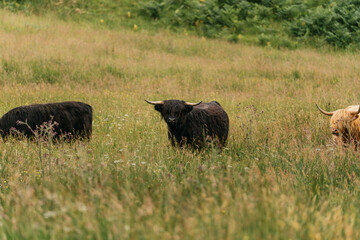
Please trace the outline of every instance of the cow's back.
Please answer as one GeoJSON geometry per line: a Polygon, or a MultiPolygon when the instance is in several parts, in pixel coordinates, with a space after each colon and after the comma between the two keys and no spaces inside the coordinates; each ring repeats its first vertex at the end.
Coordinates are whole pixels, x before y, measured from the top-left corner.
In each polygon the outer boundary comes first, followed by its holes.
{"type": "Polygon", "coordinates": [[[63,134],[70,134],[74,136],[79,136],[88,138],[91,136],[92,128],[92,109],[90,105],[80,102],[61,102],[59,103],[37,104],[18,107],[11,110],[5,114],[0,120],[0,127],[2,131],[2,135],[6,135],[9,134],[11,128],[15,128],[17,131],[22,132],[27,136],[32,136],[34,131],[39,126],[47,122],[51,123],[51,121],[57,123],[54,127],[54,131],[56,132],[56,136],[63,134]],[[19,121],[27,123],[25,124],[19,124],[19,121]]]}
{"type": "Polygon", "coordinates": [[[229,119],[227,114],[218,102],[213,101],[208,103],[202,103],[197,106],[195,106],[191,112],[190,117],[191,125],[197,125],[195,127],[199,134],[204,134],[204,130],[207,135],[214,137],[218,137],[222,145],[224,145],[226,141],[228,135],[229,129],[229,119]]]}

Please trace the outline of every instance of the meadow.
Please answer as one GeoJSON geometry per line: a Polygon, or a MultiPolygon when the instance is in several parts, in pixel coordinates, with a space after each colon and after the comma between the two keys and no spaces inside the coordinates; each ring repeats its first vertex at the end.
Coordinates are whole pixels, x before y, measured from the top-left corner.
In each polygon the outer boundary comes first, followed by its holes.
{"type": "Polygon", "coordinates": [[[223,40],[212,40],[161,30],[156,32],[127,28],[111,29],[85,22],[61,21],[54,17],[27,16],[23,14],[0,10],[0,115],[19,105],[70,100],[83,101],[93,106],[94,114],[92,141],[68,144],[36,143],[23,140],[0,141],[0,238],[5,239],[359,239],[360,235],[360,168],[359,153],[350,148],[332,146],[328,119],[316,109],[315,102],[328,111],[358,103],[357,86],[360,74],[360,54],[328,50],[303,49],[291,50],[230,43],[223,40]],[[230,133],[226,147],[220,153],[216,148],[196,151],[171,147],[167,137],[167,128],[157,112],[143,100],[181,99],[192,102],[217,100],[224,108],[230,117],[230,133]]]}

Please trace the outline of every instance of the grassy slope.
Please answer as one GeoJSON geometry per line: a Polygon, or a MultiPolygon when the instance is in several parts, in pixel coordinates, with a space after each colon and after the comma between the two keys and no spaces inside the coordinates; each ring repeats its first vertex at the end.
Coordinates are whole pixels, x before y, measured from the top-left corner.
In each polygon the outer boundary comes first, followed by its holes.
{"type": "Polygon", "coordinates": [[[332,109],[358,103],[357,88],[360,56],[340,53],[320,53],[312,50],[290,51],[231,44],[221,41],[206,41],[193,37],[178,37],[162,31],[154,35],[141,31],[112,31],[45,18],[27,17],[0,11],[0,114],[16,106],[38,102],[80,100],[90,103],[94,109],[94,134],[91,143],[47,147],[25,142],[10,141],[0,144],[0,201],[1,235],[10,239],[91,238],[139,238],[156,239],[160,238],[255,239],[293,238],[312,239],[358,238],[360,222],[359,177],[360,173],[359,154],[348,149],[334,149],[329,146],[328,120],[315,109],[314,103],[318,102],[325,108],[330,104],[332,109]],[[220,153],[210,150],[200,153],[171,148],[166,137],[166,127],[152,107],[144,102],[144,98],[155,100],[175,98],[191,101],[219,101],[229,113],[231,125],[227,149],[220,153]],[[41,161],[45,167],[42,172],[41,161]]]}

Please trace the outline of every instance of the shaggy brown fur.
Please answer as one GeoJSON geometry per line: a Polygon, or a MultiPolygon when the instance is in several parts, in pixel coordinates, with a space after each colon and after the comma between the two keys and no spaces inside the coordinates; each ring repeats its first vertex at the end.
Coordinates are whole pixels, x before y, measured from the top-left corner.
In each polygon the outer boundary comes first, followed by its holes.
{"type": "MultiPolygon", "coordinates": [[[[348,144],[352,143],[356,145],[360,143],[360,120],[358,111],[360,106],[358,105],[352,105],[344,109],[340,109],[333,112],[328,112],[330,113],[325,115],[331,116],[330,121],[330,128],[333,135],[333,140],[335,144],[348,144]]],[[[320,111],[324,112],[318,107],[320,111]]]]}

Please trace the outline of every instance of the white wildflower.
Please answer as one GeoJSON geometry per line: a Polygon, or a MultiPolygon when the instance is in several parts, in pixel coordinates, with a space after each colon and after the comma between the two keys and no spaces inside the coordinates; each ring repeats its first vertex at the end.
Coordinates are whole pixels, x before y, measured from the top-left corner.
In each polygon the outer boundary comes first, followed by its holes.
{"type": "Polygon", "coordinates": [[[52,211],[48,211],[44,213],[44,218],[52,218],[56,216],[57,215],[56,212],[52,211]]]}
{"type": "Polygon", "coordinates": [[[77,205],[78,211],[85,213],[87,211],[87,207],[82,203],[80,203],[77,205]]]}

